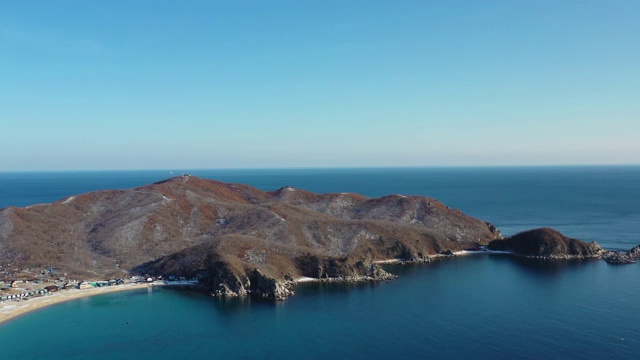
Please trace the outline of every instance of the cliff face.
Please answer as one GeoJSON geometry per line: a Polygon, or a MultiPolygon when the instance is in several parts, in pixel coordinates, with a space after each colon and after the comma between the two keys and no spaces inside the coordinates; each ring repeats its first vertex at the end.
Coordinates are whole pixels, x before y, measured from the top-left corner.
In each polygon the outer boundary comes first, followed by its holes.
{"type": "Polygon", "coordinates": [[[496,250],[511,251],[516,254],[533,257],[550,258],[600,258],[604,251],[596,242],[588,243],[580,240],[567,237],[562,234],[558,231],[550,228],[540,228],[522,232],[508,238],[495,240],[488,245],[489,250],[496,250]]]}
{"type": "Polygon", "coordinates": [[[389,276],[375,265],[374,261],[396,258],[414,261],[426,260],[429,255],[483,245],[502,236],[492,225],[450,209],[436,200],[424,197],[394,195],[374,199],[355,194],[316,194],[288,187],[271,192],[265,192],[246,185],[230,184],[188,176],[182,176],[130,190],[102,191],[69,197],[54,203],[21,208],[0,209],[0,264],[5,268],[33,268],[52,267],[77,276],[116,276],[131,272],[183,275],[208,274],[213,291],[222,295],[253,292],[281,298],[289,294],[288,283],[301,276],[330,279],[381,279],[389,276]]]}

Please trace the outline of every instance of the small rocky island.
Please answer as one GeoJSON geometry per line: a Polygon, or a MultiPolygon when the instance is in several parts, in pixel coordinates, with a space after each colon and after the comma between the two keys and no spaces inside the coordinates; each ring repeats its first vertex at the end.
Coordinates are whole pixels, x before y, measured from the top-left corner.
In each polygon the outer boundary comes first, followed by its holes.
{"type": "Polygon", "coordinates": [[[605,250],[596,242],[592,242],[588,243],[577,239],[567,237],[555,229],[547,228],[540,228],[522,232],[508,238],[498,239],[491,241],[487,247],[489,250],[508,251],[515,255],[524,256],[531,258],[552,259],[602,259],[610,263],[615,263],[620,264],[636,262],[640,257],[640,245],[635,247],[629,251],[617,251],[605,250]]]}
{"type": "Polygon", "coordinates": [[[488,246],[489,250],[509,251],[515,254],[524,256],[551,259],[595,258],[601,257],[603,250],[596,242],[587,243],[576,239],[567,237],[555,229],[547,228],[540,228],[522,232],[508,238],[494,240],[488,246]]]}
{"type": "Polygon", "coordinates": [[[589,244],[565,237],[553,229],[537,229],[505,239],[493,225],[450,208],[435,199],[419,196],[389,195],[378,199],[350,193],[318,194],[286,186],[269,193],[246,185],[225,183],[183,175],[150,185],[132,189],[101,191],[69,197],[54,203],[19,208],[11,207],[0,210],[0,269],[51,268],[78,278],[122,277],[132,275],[198,277],[205,288],[215,296],[240,296],[250,294],[276,299],[284,299],[292,294],[292,286],[301,281],[362,281],[391,279],[395,277],[379,267],[382,262],[425,262],[435,257],[454,254],[460,251],[486,247],[520,255],[548,258],[603,258],[612,262],[632,262],[640,256],[640,246],[627,253],[604,250],[594,243],[589,244]]]}

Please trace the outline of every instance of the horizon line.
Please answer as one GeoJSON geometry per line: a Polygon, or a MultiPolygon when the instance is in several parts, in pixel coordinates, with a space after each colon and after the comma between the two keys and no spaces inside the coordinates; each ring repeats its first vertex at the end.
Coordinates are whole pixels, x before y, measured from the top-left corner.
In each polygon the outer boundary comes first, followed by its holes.
{"type": "Polygon", "coordinates": [[[466,168],[470,169],[475,168],[560,168],[613,167],[639,167],[640,163],[625,163],[621,164],[611,163],[603,163],[599,164],[521,164],[495,165],[391,165],[369,166],[311,166],[307,167],[301,166],[295,167],[243,167],[179,168],[110,168],[88,169],[84,168],[76,169],[39,169],[7,170],[0,170],[0,173],[32,173],[45,172],[53,173],[57,172],[62,173],[85,172],[117,172],[140,171],[144,172],[163,171],[175,172],[198,171],[225,171],[280,170],[339,170],[360,169],[364,170],[369,169],[445,169],[466,168]]]}

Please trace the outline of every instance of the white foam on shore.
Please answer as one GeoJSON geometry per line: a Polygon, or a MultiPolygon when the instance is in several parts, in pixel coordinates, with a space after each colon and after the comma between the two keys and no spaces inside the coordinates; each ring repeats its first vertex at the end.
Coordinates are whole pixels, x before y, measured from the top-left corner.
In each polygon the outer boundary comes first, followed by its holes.
{"type": "Polygon", "coordinates": [[[295,282],[299,283],[310,282],[314,282],[318,281],[318,279],[309,277],[300,277],[296,279],[295,282]]]}

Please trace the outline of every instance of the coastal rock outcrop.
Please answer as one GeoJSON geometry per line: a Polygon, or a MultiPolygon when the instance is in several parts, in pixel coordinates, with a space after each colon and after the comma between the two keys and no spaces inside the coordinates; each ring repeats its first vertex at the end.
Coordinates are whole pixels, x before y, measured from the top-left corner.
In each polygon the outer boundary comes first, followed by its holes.
{"type": "Polygon", "coordinates": [[[637,262],[640,258],[640,245],[639,245],[626,252],[624,251],[605,251],[602,256],[605,261],[612,264],[628,264],[637,262]]]}
{"type": "Polygon", "coordinates": [[[502,239],[497,239],[489,243],[488,250],[507,251],[517,255],[533,258],[552,259],[602,259],[611,264],[628,264],[637,262],[640,258],[640,244],[628,251],[616,251],[603,249],[597,242],[586,242],[565,236],[555,229],[547,228],[540,228],[522,232],[510,237],[502,239]]]}
{"type": "Polygon", "coordinates": [[[600,258],[605,252],[598,243],[594,242],[589,243],[576,239],[567,237],[555,229],[549,228],[539,228],[522,232],[507,238],[494,240],[487,246],[489,250],[509,251],[515,254],[529,257],[561,259],[580,258],[600,258]]]}
{"type": "Polygon", "coordinates": [[[394,258],[412,262],[425,261],[438,254],[483,246],[502,235],[493,225],[451,209],[435,199],[418,196],[393,195],[377,198],[348,193],[334,194],[317,194],[288,186],[268,193],[243,184],[230,184],[184,175],[135,189],[100,191],[68,197],[54,203],[21,208],[0,209],[0,265],[4,268],[54,268],[59,272],[81,277],[119,277],[131,273],[155,275],[199,276],[213,294],[219,296],[240,296],[251,294],[277,299],[289,296],[297,278],[313,278],[319,281],[364,281],[394,278],[378,266],[377,262],[394,258]]]}
{"type": "Polygon", "coordinates": [[[292,281],[273,278],[261,273],[260,269],[254,269],[251,275],[251,289],[252,293],[269,299],[279,300],[283,300],[294,294],[291,288],[294,284],[292,281]]]}

